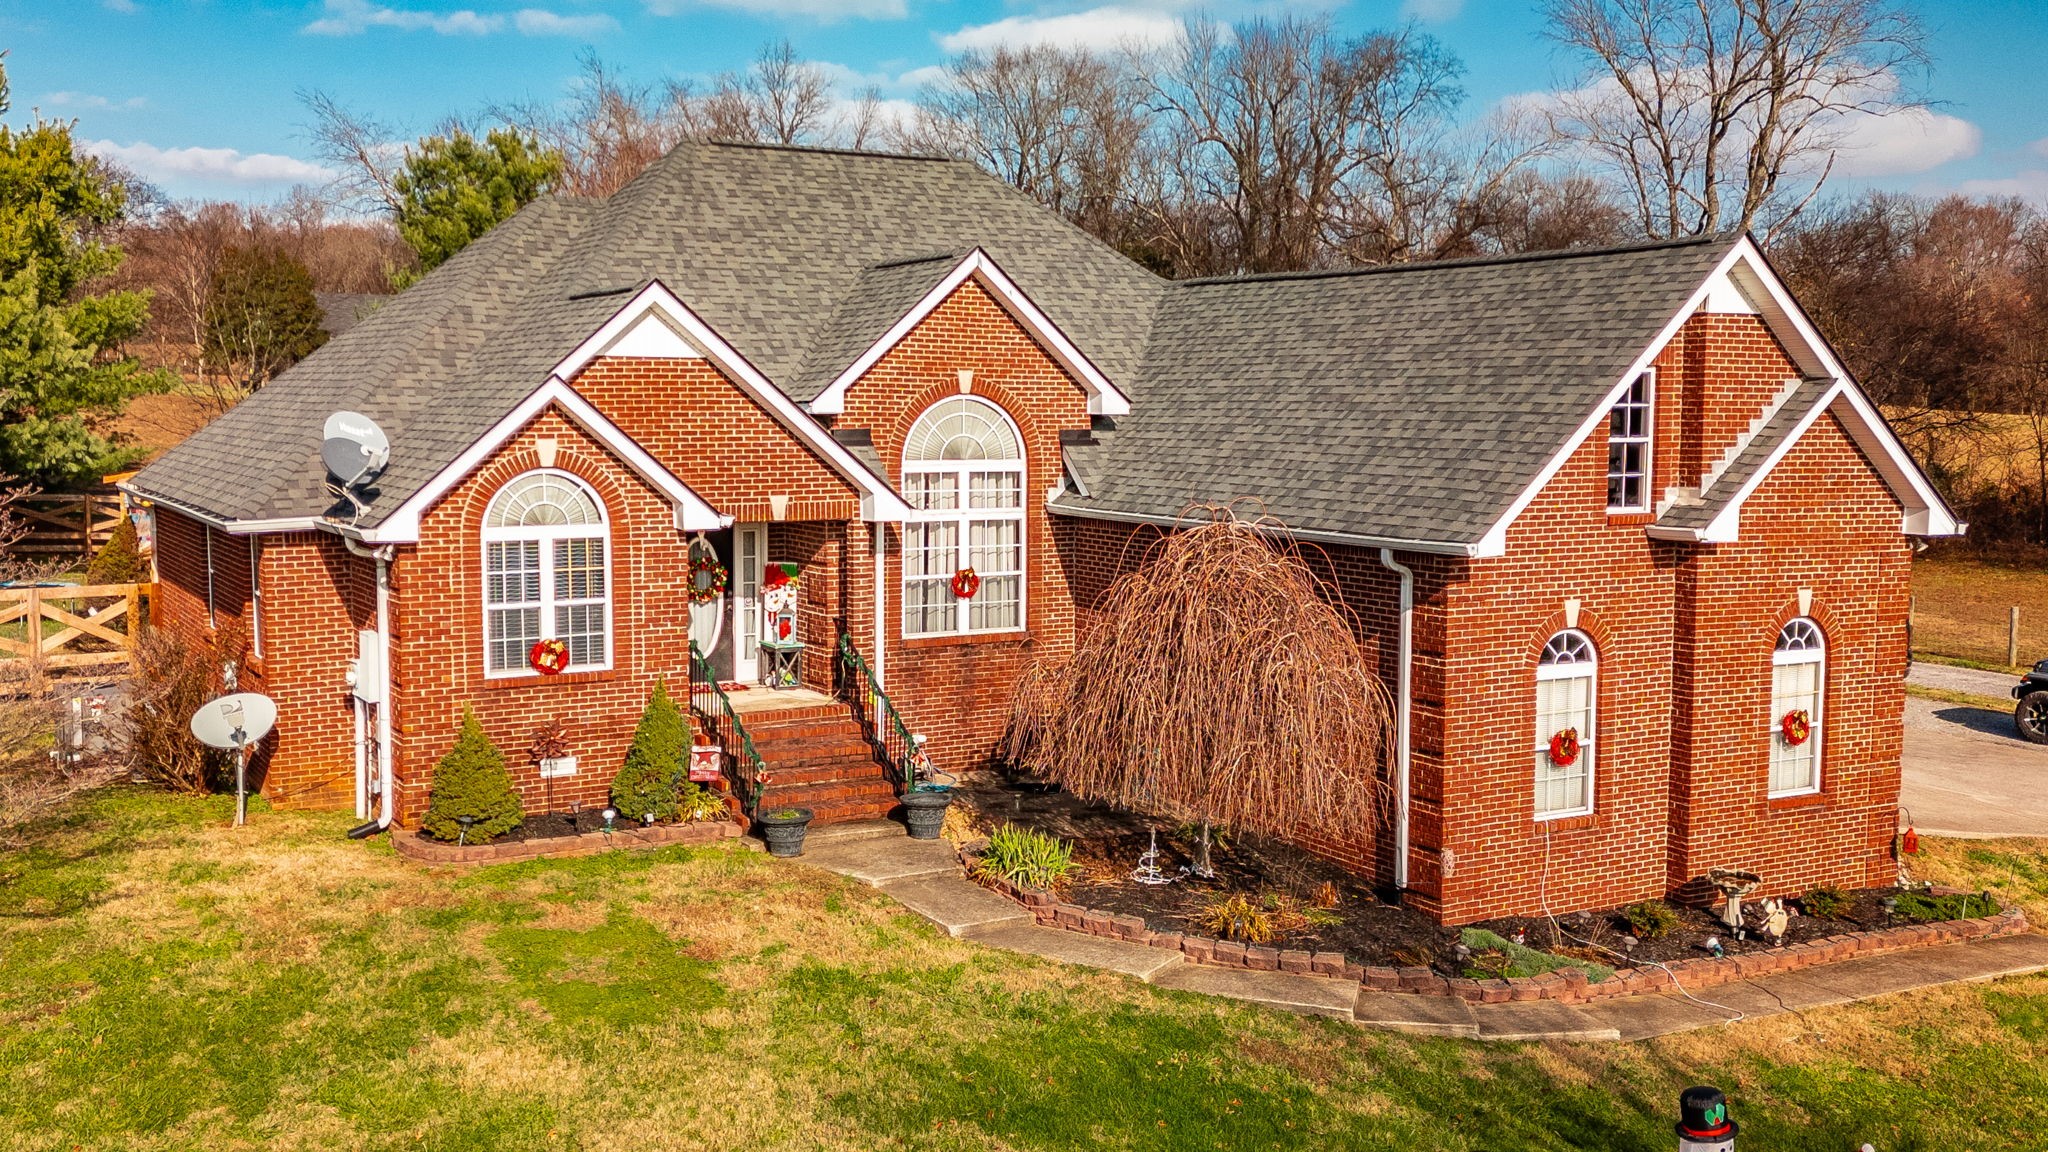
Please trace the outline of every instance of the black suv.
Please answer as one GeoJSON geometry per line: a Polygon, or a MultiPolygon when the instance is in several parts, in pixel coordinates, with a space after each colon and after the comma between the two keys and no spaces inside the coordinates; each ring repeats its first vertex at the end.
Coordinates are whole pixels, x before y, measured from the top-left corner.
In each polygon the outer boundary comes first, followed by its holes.
{"type": "Polygon", "coordinates": [[[2027,741],[2040,744],[2048,744],[2048,658],[2037,662],[2010,692],[2019,701],[2014,714],[2015,723],[2020,736],[2027,741]]]}

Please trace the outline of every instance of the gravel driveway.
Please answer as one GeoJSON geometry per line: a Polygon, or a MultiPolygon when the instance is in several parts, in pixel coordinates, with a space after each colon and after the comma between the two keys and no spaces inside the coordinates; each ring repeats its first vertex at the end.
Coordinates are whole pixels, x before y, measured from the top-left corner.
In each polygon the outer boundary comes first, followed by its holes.
{"type": "MultiPolygon", "coordinates": [[[[1901,803],[1908,808],[1919,831],[1959,837],[2048,836],[2048,745],[2029,744],[2016,735],[2009,705],[1998,711],[1908,696],[1906,702],[1901,803]]],[[[2004,674],[1916,662],[1908,679],[1913,684],[2005,700],[2016,678],[2004,674]]]]}

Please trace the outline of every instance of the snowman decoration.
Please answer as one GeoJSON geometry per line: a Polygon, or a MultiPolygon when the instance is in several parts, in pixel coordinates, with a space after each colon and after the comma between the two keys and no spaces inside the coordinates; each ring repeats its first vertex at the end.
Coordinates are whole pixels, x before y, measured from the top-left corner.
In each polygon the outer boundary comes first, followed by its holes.
{"type": "Polygon", "coordinates": [[[799,587],[798,566],[792,563],[771,563],[766,566],[763,581],[762,604],[769,621],[767,630],[769,639],[780,644],[794,640],[799,587]]]}

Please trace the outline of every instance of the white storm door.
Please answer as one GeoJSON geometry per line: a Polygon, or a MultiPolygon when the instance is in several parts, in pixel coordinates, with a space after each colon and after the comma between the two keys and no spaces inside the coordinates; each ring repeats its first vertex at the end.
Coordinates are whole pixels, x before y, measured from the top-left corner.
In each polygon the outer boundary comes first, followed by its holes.
{"type": "Polygon", "coordinates": [[[756,683],[760,680],[761,588],[767,540],[767,524],[739,524],[734,527],[734,563],[731,575],[734,647],[733,654],[734,680],[744,683],[756,683]]]}

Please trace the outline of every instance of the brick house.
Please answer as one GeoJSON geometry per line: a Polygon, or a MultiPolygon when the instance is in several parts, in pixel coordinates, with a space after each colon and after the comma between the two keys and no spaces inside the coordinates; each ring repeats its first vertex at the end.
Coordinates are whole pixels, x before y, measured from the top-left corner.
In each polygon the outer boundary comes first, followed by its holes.
{"type": "Polygon", "coordinates": [[[600,806],[652,682],[684,683],[730,745],[739,721],[773,779],[768,795],[844,820],[888,811],[899,746],[862,678],[881,688],[942,767],[973,768],[992,758],[1011,688],[1032,659],[1070,648],[1113,579],[1192,503],[1254,499],[1286,524],[1361,623],[1357,639],[1398,701],[1391,812],[1368,842],[1300,837],[1447,923],[1687,894],[1717,864],[1760,871],[1772,891],[1887,880],[1898,785],[1909,557],[1917,540],[1962,529],[1747,237],[1457,262],[1175,283],[1162,281],[965,163],[814,150],[688,143],[609,200],[537,202],[126,483],[155,516],[160,622],[192,639],[244,638],[244,682],[276,696],[283,716],[260,761],[264,791],[282,805],[351,807],[386,824],[416,821],[466,704],[506,750],[529,809],[600,806]],[[349,500],[321,461],[322,422],[336,410],[367,414],[391,436],[389,465],[349,500]],[[807,692],[715,690],[776,672],[768,586],[787,564],[800,574],[791,627],[807,692]],[[575,765],[545,775],[522,754],[539,722],[568,717],[575,765]],[[539,642],[560,641],[567,669],[544,675],[530,661],[539,642]],[[715,570],[724,593],[691,592],[715,570]]]}

